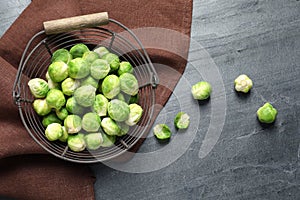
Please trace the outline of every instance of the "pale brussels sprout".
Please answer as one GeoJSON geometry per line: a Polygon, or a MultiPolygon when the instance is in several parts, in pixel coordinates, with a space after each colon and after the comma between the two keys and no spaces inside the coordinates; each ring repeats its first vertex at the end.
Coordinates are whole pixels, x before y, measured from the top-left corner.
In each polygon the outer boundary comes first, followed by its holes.
{"type": "Polygon", "coordinates": [[[92,63],[97,59],[101,58],[100,57],[96,52],[90,51],[88,51],[84,53],[82,57],[84,59],[89,63],[91,64],[92,63]]]}
{"type": "Polygon", "coordinates": [[[68,76],[68,66],[65,62],[61,61],[58,61],[51,63],[48,68],[48,72],[49,76],[53,82],[60,82],[67,78],[68,76]]]}
{"type": "Polygon", "coordinates": [[[101,147],[101,145],[103,142],[103,138],[101,133],[99,132],[95,133],[90,133],[86,135],[84,136],[86,137],[84,137],[87,149],[92,150],[96,150],[101,147]]]}
{"type": "Polygon", "coordinates": [[[94,61],[91,65],[90,69],[90,73],[93,78],[98,79],[96,80],[102,79],[107,76],[110,71],[110,66],[106,60],[100,59],[98,59],[94,61]]]}
{"type": "Polygon", "coordinates": [[[128,125],[124,122],[117,122],[115,123],[119,126],[120,130],[119,134],[116,135],[120,137],[126,135],[129,131],[130,128],[129,125],[128,125]]]}
{"type": "Polygon", "coordinates": [[[43,116],[44,116],[50,113],[51,111],[51,107],[47,104],[46,99],[35,99],[33,103],[33,108],[38,115],[43,116]]]}
{"type": "Polygon", "coordinates": [[[66,106],[67,111],[73,114],[80,115],[84,113],[85,112],[85,108],[79,105],[76,101],[74,97],[71,97],[67,99],[66,106]]]}
{"type": "Polygon", "coordinates": [[[89,49],[85,44],[81,43],[74,45],[70,50],[70,54],[71,54],[73,58],[77,58],[79,57],[81,58],[84,54],[85,53],[89,51],[89,49]]]}
{"type": "Polygon", "coordinates": [[[277,110],[268,102],[266,103],[261,107],[257,110],[257,116],[260,122],[269,124],[274,122],[276,118],[277,114],[277,110]]]}
{"type": "Polygon", "coordinates": [[[80,83],[81,86],[90,85],[96,88],[97,90],[98,88],[98,81],[93,78],[92,76],[89,76],[81,80],[81,85],[80,83]]]}
{"type": "Polygon", "coordinates": [[[43,117],[42,122],[43,126],[46,127],[51,124],[53,123],[57,123],[61,124],[62,122],[56,115],[55,113],[49,113],[49,114],[43,117]]]}
{"type": "Polygon", "coordinates": [[[69,135],[65,127],[63,126],[62,125],[63,134],[62,135],[58,140],[62,142],[67,142],[68,137],[69,135]]]}
{"type": "Polygon", "coordinates": [[[117,99],[113,99],[108,103],[108,107],[107,112],[108,110],[108,115],[114,120],[120,122],[127,120],[129,116],[130,110],[130,109],[127,103],[123,101],[117,99]]]}
{"type": "Polygon", "coordinates": [[[100,58],[109,53],[110,53],[109,50],[106,49],[108,48],[101,46],[99,47],[98,47],[95,49],[93,51],[98,54],[100,58]]]}
{"type": "Polygon", "coordinates": [[[80,152],[84,150],[85,150],[86,146],[85,140],[84,138],[84,134],[80,133],[79,133],[75,135],[69,135],[67,141],[68,146],[72,151],[76,152],[80,152]]]}
{"type": "Polygon", "coordinates": [[[81,120],[80,116],[76,115],[69,115],[65,118],[64,122],[64,126],[69,134],[72,134],[77,133],[81,130],[82,126],[81,120]]]}
{"type": "Polygon", "coordinates": [[[108,53],[106,54],[100,58],[105,60],[109,63],[111,70],[111,71],[115,71],[118,70],[118,69],[120,65],[120,61],[119,57],[115,54],[111,53],[108,53]]]}
{"type": "Polygon", "coordinates": [[[40,78],[34,78],[30,80],[29,79],[28,85],[30,90],[32,94],[35,98],[42,98],[46,97],[47,93],[48,93],[49,89],[48,83],[44,80],[40,78]]]}
{"type": "Polygon", "coordinates": [[[100,117],[108,115],[107,114],[108,101],[107,98],[103,95],[101,94],[97,94],[95,98],[95,101],[92,107],[93,112],[97,113],[100,117]]]}
{"type": "Polygon", "coordinates": [[[120,64],[118,71],[118,74],[119,76],[125,73],[131,73],[131,74],[133,73],[133,69],[132,65],[128,62],[126,61],[122,61],[120,64]]]}
{"type": "Polygon", "coordinates": [[[106,77],[104,79],[101,86],[103,95],[107,98],[110,99],[112,99],[120,93],[120,82],[119,78],[115,75],[111,74],[113,75],[109,75],[106,77]]]}
{"type": "Polygon", "coordinates": [[[100,146],[103,147],[109,147],[113,146],[116,140],[116,135],[109,135],[105,133],[101,133],[102,135],[103,141],[100,146]]]}
{"type": "Polygon", "coordinates": [[[210,96],[211,90],[211,86],[208,82],[202,81],[197,83],[192,86],[192,90],[191,91],[194,99],[199,100],[204,100],[209,98],[210,96]]]}
{"type": "Polygon", "coordinates": [[[143,110],[141,106],[137,104],[133,103],[135,104],[131,104],[129,105],[130,111],[129,116],[127,120],[125,122],[127,125],[132,126],[138,123],[142,116],[143,110]]]}
{"type": "Polygon", "coordinates": [[[179,114],[178,112],[174,119],[174,124],[177,129],[184,129],[188,128],[190,122],[190,118],[188,114],[183,112],[179,112],[179,114]]]}
{"type": "Polygon", "coordinates": [[[47,94],[46,99],[47,103],[51,108],[58,109],[58,110],[62,108],[65,105],[66,101],[65,97],[62,91],[57,89],[50,89],[50,90],[47,94]]]}
{"type": "Polygon", "coordinates": [[[82,123],[81,121],[82,127],[83,129],[88,132],[96,132],[98,131],[100,127],[101,121],[100,117],[95,113],[91,112],[87,113],[82,117],[82,123]]]}
{"type": "Polygon", "coordinates": [[[101,122],[101,126],[106,134],[111,135],[119,135],[121,131],[120,127],[116,124],[116,122],[109,117],[104,117],[106,118],[103,118],[101,122]]]}
{"type": "Polygon", "coordinates": [[[55,112],[57,116],[60,120],[64,120],[68,115],[69,114],[66,108],[64,107],[59,110],[55,110],[55,112]]]}
{"type": "Polygon", "coordinates": [[[95,100],[96,92],[96,88],[90,85],[85,85],[76,89],[74,93],[74,97],[77,103],[82,106],[85,107],[89,107],[93,105],[95,100]]]}
{"type": "Polygon", "coordinates": [[[235,87],[235,90],[239,92],[248,93],[251,88],[252,88],[253,84],[252,80],[247,76],[247,75],[243,74],[239,76],[235,79],[234,83],[235,87]]]}
{"type": "Polygon", "coordinates": [[[169,127],[165,124],[158,124],[154,127],[153,132],[157,139],[164,140],[166,140],[170,138],[172,134],[172,133],[169,127]]]}
{"type": "Polygon", "coordinates": [[[133,74],[127,73],[123,73],[125,74],[120,75],[119,79],[120,81],[120,85],[121,91],[132,96],[136,95],[138,93],[139,87],[138,82],[136,78],[133,74]]]}
{"type": "Polygon", "coordinates": [[[51,59],[52,64],[54,62],[61,61],[67,64],[68,64],[71,59],[72,61],[72,56],[68,50],[66,49],[62,49],[64,48],[60,49],[59,49],[54,52],[51,59]]]}
{"type": "Polygon", "coordinates": [[[73,95],[75,90],[80,86],[80,81],[69,77],[70,78],[66,78],[61,84],[61,87],[62,91],[65,95],[69,96],[73,95]]]}
{"type": "Polygon", "coordinates": [[[68,71],[69,77],[76,79],[80,79],[84,78],[88,76],[90,72],[90,65],[85,59],[81,58],[75,58],[70,61],[68,65],[68,71]]]}
{"type": "Polygon", "coordinates": [[[54,141],[59,139],[63,134],[63,130],[61,124],[57,123],[53,123],[48,125],[45,131],[45,135],[48,140],[50,141],[54,141]]]}

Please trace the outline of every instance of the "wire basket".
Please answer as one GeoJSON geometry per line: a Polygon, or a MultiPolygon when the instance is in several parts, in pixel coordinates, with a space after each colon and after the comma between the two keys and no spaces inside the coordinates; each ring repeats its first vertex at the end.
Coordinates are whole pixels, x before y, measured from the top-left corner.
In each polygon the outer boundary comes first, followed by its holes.
{"type": "MultiPolygon", "coordinates": [[[[112,19],[108,19],[107,13],[100,13],[101,15],[96,15],[92,16],[93,20],[87,23],[86,18],[84,18],[92,15],[79,16],[81,17],[68,18],[69,22],[63,24],[71,24],[72,27],[69,26],[58,31],[51,32],[44,26],[45,30],[40,31],[31,38],[26,47],[21,58],[13,90],[13,98],[18,107],[21,120],[31,136],[40,146],[53,155],[65,160],[82,163],[93,163],[108,160],[119,156],[135,145],[138,141],[146,132],[153,114],[155,101],[155,89],[158,82],[157,74],[145,49],[135,34],[129,29],[118,21],[112,19]],[[38,77],[45,79],[47,69],[51,62],[51,57],[53,52],[58,49],[63,48],[69,49],[77,43],[85,43],[91,50],[99,46],[103,46],[120,57],[121,60],[130,62],[134,68],[134,72],[139,84],[139,104],[143,109],[143,114],[141,119],[138,124],[130,128],[129,132],[124,136],[118,138],[113,147],[102,147],[94,151],[86,150],[79,152],[74,152],[69,149],[66,143],[58,141],[51,142],[44,136],[45,128],[42,124],[42,120],[33,109],[32,105],[34,98],[29,89],[27,84],[30,79],[38,77]],[[79,23],[75,24],[73,22],[79,19],[79,23]]],[[[59,24],[57,20],[54,24],[59,24]]],[[[59,30],[56,26],[55,30],[59,30]]]]}

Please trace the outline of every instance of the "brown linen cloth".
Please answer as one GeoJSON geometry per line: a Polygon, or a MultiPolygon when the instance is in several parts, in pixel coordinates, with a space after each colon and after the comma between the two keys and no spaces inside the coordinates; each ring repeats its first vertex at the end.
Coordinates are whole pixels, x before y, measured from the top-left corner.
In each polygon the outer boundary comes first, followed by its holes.
{"type": "MultiPolygon", "coordinates": [[[[172,29],[189,37],[192,13],[192,0],[154,0],[150,1],[142,0],[87,0],[83,1],[77,0],[34,0],[30,4],[0,40],[0,74],[2,75],[0,101],[0,195],[21,199],[94,199],[94,193],[93,188],[94,178],[87,165],[77,164],[60,160],[48,154],[34,142],[24,128],[18,115],[18,110],[12,99],[12,92],[13,84],[20,59],[26,45],[29,40],[34,34],[43,29],[42,22],[49,20],[107,11],[110,17],[119,21],[132,29],[144,27],[158,27],[172,29]]],[[[153,48],[148,50],[151,60],[155,63],[167,65],[179,72],[172,74],[155,64],[160,80],[160,84],[156,90],[156,103],[163,106],[167,101],[185,68],[189,45],[189,40],[177,41],[165,37],[164,42],[172,45],[183,57],[167,51],[153,48]]],[[[142,140],[130,150],[136,152],[143,141],[142,140]]],[[[152,123],[160,110],[158,106],[152,119],[152,123]]],[[[152,42],[144,38],[143,43],[150,44],[152,42]]]]}

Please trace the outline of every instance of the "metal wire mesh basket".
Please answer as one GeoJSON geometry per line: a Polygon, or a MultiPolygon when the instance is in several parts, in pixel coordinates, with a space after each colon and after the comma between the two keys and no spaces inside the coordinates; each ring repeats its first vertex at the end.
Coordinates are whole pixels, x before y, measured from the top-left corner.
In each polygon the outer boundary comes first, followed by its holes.
{"type": "MultiPolygon", "coordinates": [[[[101,13],[99,20],[99,15],[94,15],[92,21],[87,22],[85,17],[89,15],[77,17],[80,22],[75,25],[72,22],[70,27],[49,34],[44,24],[45,29],[35,34],[28,43],[23,53],[19,66],[13,90],[13,98],[19,109],[20,117],[25,127],[34,140],[44,149],[55,156],[70,161],[82,163],[92,163],[99,162],[111,159],[121,155],[133,146],[146,132],[153,114],[155,101],[155,88],[158,83],[157,74],[145,49],[135,34],[129,29],[116,20],[108,19],[107,13],[101,13]],[[74,152],[68,149],[67,144],[59,141],[51,142],[47,140],[44,134],[45,128],[42,124],[42,119],[34,111],[32,105],[34,98],[31,93],[27,84],[30,79],[37,77],[45,79],[45,75],[48,67],[51,62],[52,53],[56,50],[62,48],[68,49],[78,43],[84,43],[91,49],[95,48],[98,46],[103,46],[119,56],[121,60],[128,61],[133,65],[135,75],[139,83],[139,104],[143,109],[143,114],[141,119],[137,125],[133,126],[125,136],[118,138],[114,146],[110,147],[103,147],[93,151],[85,150],[81,152],[74,152]]],[[[70,22],[79,21],[74,18],[68,18],[70,22]]],[[[59,23],[57,20],[54,25],[59,23]]]]}

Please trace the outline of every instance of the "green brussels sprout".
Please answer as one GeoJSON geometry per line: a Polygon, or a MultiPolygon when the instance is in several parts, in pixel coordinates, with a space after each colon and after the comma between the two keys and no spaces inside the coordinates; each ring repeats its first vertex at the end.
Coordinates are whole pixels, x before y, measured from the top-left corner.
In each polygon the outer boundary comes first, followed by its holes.
{"type": "Polygon", "coordinates": [[[106,118],[103,118],[101,122],[101,126],[106,134],[111,135],[119,135],[121,131],[120,127],[116,124],[116,122],[109,117],[104,117],[106,118]]]}
{"type": "Polygon", "coordinates": [[[79,133],[75,135],[69,135],[67,141],[68,146],[71,150],[75,152],[79,152],[83,151],[86,147],[85,139],[84,138],[84,134],[80,133],[79,133]]]}
{"type": "Polygon", "coordinates": [[[124,61],[123,60],[120,64],[118,71],[118,74],[119,76],[125,73],[131,73],[131,74],[133,73],[133,69],[132,65],[128,62],[124,61]]]}
{"type": "Polygon", "coordinates": [[[124,122],[117,122],[115,123],[119,126],[120,130],[119,134],[116,135],[120,137],[126,135],[129,131],[130,127],[124,122]]]}
{"type": "Polygon", "coordinates": [[[138,82],[134,75],[129,73],[125,73],[121,75],[120,75],[119,79],[120,81],[120,85],[121,91],[132,96],[136,95],[138,93],[139,87],[138,82]]]}
{"type": "Polygon", "coordinates": [[[93,78],[92,76],[89,76],[81,80],[81,86],[90,85],[96,88],[97,90],[98,88],[98,81],[93,78]]]}
{"type": "Polygon", "coordinates": [[[51,112],[51,108],[47,103],[45,99],[35,99],[33,103],[33,108],[38,115],[43,116],[44,116],[50,113],[51,112]]]}
{"type": "Polygon", "coordinates": [[[243,74],[239,76],[235,79],[234,83],[235,87],[235,90],[239,92],[248,93],[250,89],[251,89],[253,85],[252,81],[247,75],[243,74]]]}
{"type": "Polygon", "coordinates": [[[85,107],[89,107],[93,105],[95,100],[96,92],[96,88],[90,85],[85,85],[76,89],[74,93],[74,97],[77,103],[82,106],[85,107]]]}
{"type": "Polygon", "coordinates": [[[179,114],[178,112],[174,119],[174,124],[176,128],[180,129],[184,129],[188,128],[190,122],[190,118],[189,115],[183,112],[179,112],[179,114]]]}
{"type": "Polygon", "coordinates": [[[99,47],[98,47],[95,49],[93,51],[98,54],[100,58],[109,53],[110,53],[107,49],[106,47],[101,46],[99,47]]]}
{"type": "Polygon", "coordinates": [[[48,125],[45,131],[45,135],[48,140],[50,141],[54,141],[59,139],[63,134],[63,130],[61,124],[57,123],[53,123],[48,125]]]}
{"type": "Polygon", "coordinates": [[[77,133],[81,130],[82,126],[81,119],[78,115],[69,115],[65,118],[64,122],[64,126],[69,134],[72,134],[77,133]]]}
{"type": "Polygon", "coordinates": [[[66,106],[67,111],[73,114],[80,115],[84,113],[85,109],[85,108],[79,105],[76,101],[74,97],[71,97],[67,99],[66,106]]]}
{"type": "Polygon", "coordinates": [[[59,110],[55,110],[57,116],[60,120],[64,120],[68,115],[68,112],[66,108],[64,107],[59,110]]]}
{"type": "Polygon", "coordinates": [[[50,64],[48,68],[48,72],[50,77],[53,82],[60,82],[67,78],[68,76],[68,65],[65,63],[61,61],[57,61],[50,64]]]}
{"type": "Polygon", "coordinates": [[[51,59],[52,64],[54,62],[61,61],[67,64],[68,64],[71,59],[72,61],[72,56],[68,50],[61,48],[63,49],[59,49],[54,52],[51,59]]]}
{"type": "Polygon", "coordinates": [[[91,65],[90,69],[90,73],[93,78],[98,79],[96,80],[102,79],[106,77],[110,71],[110,66],[106,60],[100,59],[98,59],[94,61],[91,65]]]}
{"type": "Polygon", "coordinates": [[[90,132],[97,132],[99,130],[101,121],[100,117],[95,113],[91,112],[88,112],[90,113],[86,113],[83,117],[82,120],[81,124],[82,122],[82,127],[85,131],[90,132]]]}
{"type": "Polygon", "coordinates": [[[65,95],[69,96],[73,95],[75,90],[80,86],[80,81],[69,77],[70,78],[66,78],[61,84],[61,87],[62,91],[65,95]]]}
{"type": "Polygon", "coordinates": [[[97,53],[92,51],[87,51],[89,52],[85,52],[82,57],[84,59],[89,63],[91,64],[92,63],[97,59],[101,58],[100,57],[97,53]]]}
{"type": "Polygon", "coordinates": [[[49,89],[48,83],[44,80],[40,78],[34,78],[30,80],[29,79],[28,85],[31,92],[34,97],[38,98],[42,98],[46,97],[47,93],[48,93],[49,89]]]}
{"type": "Polygon", "coordinates": [[[142,116],[143,110],[141,106],[137,104],[131,104],[129,105],[130,111],[129,116],[127,120],[125,122],[127,125],[132,126],[138,123],[142,116]]]}
{"type": "Polygon", "coordinates": [[[257,110],[257,116],[260,122],[270,124],[268,123],[273,123],[275,121],[277,114],[277,110],[268,102],[266,103],[261,107],[257,110]]]}
{"type": "Polygon", "coordinates": [[[202,81],[200,82],[199,82],[192,86],[192,90],[191,91],[194,99],[200,100],[204,100],[209,98],[211,91],[211,86],[208,82],[202,81]]]}
{"type": "Polygon", "coordinates": [[[117,99],[113,99],[108,103],[107,112],[108,110],[108,115],[114,120],[120,122],[127,120],[129,116],[130,110],[130,109],[127,103],[123,101],[117,99]]]}
{"type": "Polygon", "coordinates": [[[42,122],[43,126],[46,127],[51,124],[53,123],[57,123],[61,124],[62,122],[56,115],[55,113],[49,113],[49,114],[43,117],[42,122]]]}
{"type": "Polygon", "coordinates": [[[97,133],[90,133],[86,135],[84,136],[86,137],[84,137],[87,149],[92,150],[96,150],[100,147],[103,142],[103,138],[101,133],[99,132],[97,133]]]}
{"type": "Polygon", "coordinates": [[[51,90],[47,93],[46,100],[48,105],[52,108],[58,109],[58,110],[62,108],[65,105],[66,101],[65,97],[62,91],[57,89],[49,89],[51,90]]]}
{"type": "Polygon", "coordinates": [[[165,124],[157,124],[154,128],[153,130],[154,134],[156,137],[157,138],[161,140],[165,140],[170,138],[172,134],[172,133],[169,127],[165,124]]]}
{"type": "Polygon", "coordinates": [[[90,65],[85,59],[81,58],[75,58],[70,61],[68,65],[68,71],[69,77],[76,79],[80,79],[84,78],[88,76],[90,72],[90,65]]]}
{"type": "Polygon", "coordinates": [[[103,147],[109,147],[113,146],[116,140],[116,135],[108,135],[105,133],[101,133],[102,135],[103,141],[100,146],[103,147]]]}
{"type": "Polygon", "coordinates": [[[110,53],[108,53],[106,54],[100,58],[105,60],[109,63],[111,70],[111,71],[115,71],[118,70],[119,66],[120,66],[120,62],[119,58],[116,54],[110,53]]]}
{"type": "Polygon", "coordinates": [[[90,51],[88,47],[84,44],[80,43],[75,45],[70,49],[70,54],[71,54],[73,58],[77,58],[79,57],[81,58],[84,54],[85,53],[89,51],[90,51]]]}
{"type": "Polygon", "coordinates": [[[62,135],[58,140],[62,142],[67,142],[68,137],[69,135],[65,127],[63,126],[62,125],[63,134],[62,135]]]}
{"type": "Polygon", "coordinates": [[[95,101],[92,107],[93,112],[97,113],[99,117],[103,116],[106,116],[107,114],[108,101],[106,97],[105,96],[101,94],[97,94],[95,98],[95,101]]]}
{"type": "Polygon", "coordinates": [[[110,99],[112,99],[120,93],[120,82],[119,78],[115,75],[111,74],[113,75],[109,75],[106,77],[104,79],[101,86],[103,95],[107,98],[110,99]]]}

